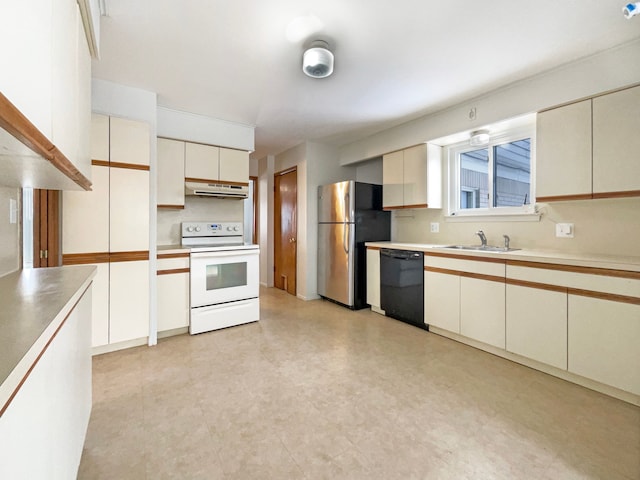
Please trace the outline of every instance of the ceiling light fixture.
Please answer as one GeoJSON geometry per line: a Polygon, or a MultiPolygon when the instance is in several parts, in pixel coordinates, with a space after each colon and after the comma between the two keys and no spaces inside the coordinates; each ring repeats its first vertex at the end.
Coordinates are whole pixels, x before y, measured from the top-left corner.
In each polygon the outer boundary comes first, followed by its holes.
{"type": "Polygon", "coordinates": [[[303,58],[303,72],[308,76],[314,78],[324,78],[329,76],[333,73],[334,61],[334,55],[329,49],[328,43],[320,40],[316,40],[304,51],[303,58]]]}
{"type": "Polygon", "coordinates": [[[472,146],[483,146],[488,144],[490,139],[490,135],[488,130],[484,129],[485,130],[479,130],[472,132],[468,143],[472,146]]]}

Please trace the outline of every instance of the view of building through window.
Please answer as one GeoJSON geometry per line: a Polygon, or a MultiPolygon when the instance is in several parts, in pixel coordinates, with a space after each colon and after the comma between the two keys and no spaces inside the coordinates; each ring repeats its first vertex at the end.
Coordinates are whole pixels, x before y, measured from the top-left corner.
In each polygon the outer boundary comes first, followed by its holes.
{"type": "Polygon", "coordinates": [[[459,175],[460,209],[519,206],[529,204],[531,199],[530,189],[531,177],[531,142],[529,138],[490,146],[475,150],[459,153],[459,175]]]}

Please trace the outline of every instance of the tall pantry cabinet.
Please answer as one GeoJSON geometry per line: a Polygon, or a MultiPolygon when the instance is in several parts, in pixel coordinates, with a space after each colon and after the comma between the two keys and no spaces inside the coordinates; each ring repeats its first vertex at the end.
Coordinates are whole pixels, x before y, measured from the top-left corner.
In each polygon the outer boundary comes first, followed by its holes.
{"type": "Polygon", "coordinates": [[[91,147],[93,188],[91,192],[63,191],[63,265],[94,264],[99,268],[94,284],[93,315],[93,348],[123,342],[145,343],[149,330],[149,181],[150,134],[148,125],[143,122],[92,114],[91,147]]]}

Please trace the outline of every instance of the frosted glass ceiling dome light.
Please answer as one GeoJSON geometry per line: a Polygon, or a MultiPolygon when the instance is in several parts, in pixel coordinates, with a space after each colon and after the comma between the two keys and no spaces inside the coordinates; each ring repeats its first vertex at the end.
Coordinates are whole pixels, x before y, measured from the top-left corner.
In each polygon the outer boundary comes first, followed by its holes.
{"type": "Polygon", "coordinates": [[[469,144],[472,146],[483,146],[488,144],[490,139],[490,135],[488,130],[479,130],[472,132],[470,137],[469,144]]]}
{"type": "Polygon", "coordinates": [[[329,49],[327,42],[321,41],[314,41],[307,50],[306,49],[303,55],[303,72],[308,76],[314,78],[324,78],[329,76],[333,73],[334,59],[334,55],[329,49]]]}

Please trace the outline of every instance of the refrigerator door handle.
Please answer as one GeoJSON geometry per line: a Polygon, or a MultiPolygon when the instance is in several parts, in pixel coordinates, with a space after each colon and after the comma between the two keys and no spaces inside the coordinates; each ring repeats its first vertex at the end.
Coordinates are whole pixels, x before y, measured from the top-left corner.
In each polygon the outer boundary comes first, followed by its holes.
{"type": "Polygon", "coordinates": [[[345,253],[349,254],[348,231],[349,224],[345,223],[343,225],[343,248],[345,252],[345,253]]]}
{"type": "Polygon", "coordinates": [[[344,196],[344,213],[345,223],[349,223],[351,222],[350,217],[350,212],[349,208],[350,204],[349,199],[350,201],[350,196],[347,192],[344,196]]]}

